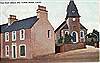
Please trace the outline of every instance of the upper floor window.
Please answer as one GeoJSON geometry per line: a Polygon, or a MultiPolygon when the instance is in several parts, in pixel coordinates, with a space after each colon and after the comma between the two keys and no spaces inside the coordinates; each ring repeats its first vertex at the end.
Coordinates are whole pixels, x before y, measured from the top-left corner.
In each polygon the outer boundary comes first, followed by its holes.
{"type": "Polygon", "coordinates": [[[84,38],[84,31],[80,31],[80,37],[83,38],[84,38]]]}
{"type": "Polygon", "coordinates": [[[9,56],[9,46],[7,44],[5,47],[5,56],[9,56]]]}
{"type": "Polygon", "coordinates": [[[24,40],[25,38],[25,30],[23,29],[21,30],[20,31],[20,40],[24,40]]]}
{"type": "Polygon", "coordinates": [[[69,31],[65,31],[65,34],[69,35],[69,31]]]}
{"type": "Polygon", "coordinates": [[[26,55],[26,45],[25,44],[21,44],[19,47],[19,51],[20,57],[25,57],[26,55]]]}
{"type": "Polygon", "coordinates": [[[16,31],[12,31],[12,41],[16,41],[16,31]]]}
{"type": "Polygon", "coordinates": [[[5,41],[9,41],[9,32],[5,32],[5,41]]]}
{"type": "Polygon", "coordinates": [[[48,38],[51,38],[51,32],[52,31],[48,30],[48,38]]]}

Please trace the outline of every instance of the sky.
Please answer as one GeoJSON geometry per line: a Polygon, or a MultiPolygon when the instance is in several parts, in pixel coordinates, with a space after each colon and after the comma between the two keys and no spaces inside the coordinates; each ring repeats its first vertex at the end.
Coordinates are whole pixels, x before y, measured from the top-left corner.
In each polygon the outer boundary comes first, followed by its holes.
{"type": "MultiPolygon", "coordinates": [[[[0,3],[0,24],[4,24],[8,22],[8,19],[9,15],[16,15],[18,20],[24,19],[30,17],[38,15],[36,14],[37,6],[40,5],[46,6],[46,7],[48,11],[48,19],[54,28],[55,29],[64,21],[67,13],[66,11],[67,9],[67,5],[68,5],[70,0],[0,0],[0,2],[35,2],[33,3],[25,3],[15,4],[17,3],[13,4],[4,4],[0,3]],[[41,3],[36,3],[36,2],[40,2],[41,3]]],[[[100,15],[99,13],[100,9],[99,11],[100,4],[100,0],[74,0],[75,3],[78,9],[79,13],[81,17],[80,18],[80,23],[82,23],[88,30],[88,34],[90,31],[91,33],[93,29],[95,29],[99,31],[100,33],[100,27],[99,23],[100,25],[100,20],[99,15],[100,15]]]]}

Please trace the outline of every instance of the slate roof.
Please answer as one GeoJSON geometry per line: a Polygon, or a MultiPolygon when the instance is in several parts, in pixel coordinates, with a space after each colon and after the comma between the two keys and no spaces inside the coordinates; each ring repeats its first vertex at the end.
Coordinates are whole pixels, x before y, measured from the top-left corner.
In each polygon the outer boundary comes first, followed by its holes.
{"type": "Polygon", "coordinates": [[[2,24],[4,25],[0,25],[0,32],[3,32],[8,25],[9,24],[2,24]]]}
{"type": "Polygon", "coordinates": [[[2,25],[0,26],[1,28],[1,32],[6,32],[17,31],[21,29],[28,29],[32,27],[37,21],[38,20],[37,16],[33,16],[35,17],[32,17],[24,19],[17,21],[13,22],[12,24],[8,26],[8,24],[2,25]]]}
{"type": "Polygon", "coordinates": [[[69,4],[67,8],[67,14],[65,19],[67,19],[67,17],[80,17],[79,12],[78,14],[78,10],[73,0],[70,0],[69,4]]]}
{"type": "MultiPolygon", "coordinates": [[[[57,32],[65,23],[67,25],[65,25],[67,28],[65,29],[68,29],[68,26],[66,23],[66,21],[65,21],[54,31],[57,32]]],[[[86,29],[80,22],[80,29],[84,29],[83,28],[87,30],[89,29],[86,29]]]]}
{"type": "Polygon", "coordinates": [[[80,29],[84,29],[87,30],[89,29],[85,28],[80,22],[80,29]]]}
{"type": "MultiPolygon", "coordinates": [[[[55,31],[55,32],[59,30],[66,22],[65,20],[55,31]]],[[[67,30],[68,28],[68,26],[66,25],[67,30]]]]}

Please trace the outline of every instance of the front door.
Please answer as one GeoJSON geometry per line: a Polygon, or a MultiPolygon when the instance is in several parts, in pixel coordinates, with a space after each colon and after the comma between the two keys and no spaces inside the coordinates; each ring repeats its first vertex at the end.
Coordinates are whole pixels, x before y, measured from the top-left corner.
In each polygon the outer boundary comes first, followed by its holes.
{"type": "Polygon", "coordinates": [[[13,59],[17,58],[16,46],[17,45],[12,45],[12,57],[13,59]]]}

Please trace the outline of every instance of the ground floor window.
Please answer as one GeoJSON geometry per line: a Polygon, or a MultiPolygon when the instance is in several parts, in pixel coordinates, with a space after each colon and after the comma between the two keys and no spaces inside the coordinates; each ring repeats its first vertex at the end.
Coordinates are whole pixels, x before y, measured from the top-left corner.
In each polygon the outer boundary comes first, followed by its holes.
{"type": "Polygon", "coordinates": [[[73,43],[77,43],[78,41],[78,33],[75,31],[74,30],[71,34],[72,38],[73,39],[71,39],[73,43]]]}
{"type": "Polygon", "coordinates": [[[25,44],[21,44],[19,47],[19,53],[21,57],[25,57],[26,55],[26,45],[25,44]]]}
{"type": "Polygon", "coordinates": [[[7,44],[5,47],[5,56],[9,56],[9,46],[7,44]]]}
{"type": "Polygon", "coordinates": [[[83,38],[84,38],[84,31],[80,31],[80,37],[83,38]]]}
{"type": "Polygon", "coordinates": [[[16,43],[12,43],[12,58],[15,59],[17,58],[17,48],[16,43]]]}

